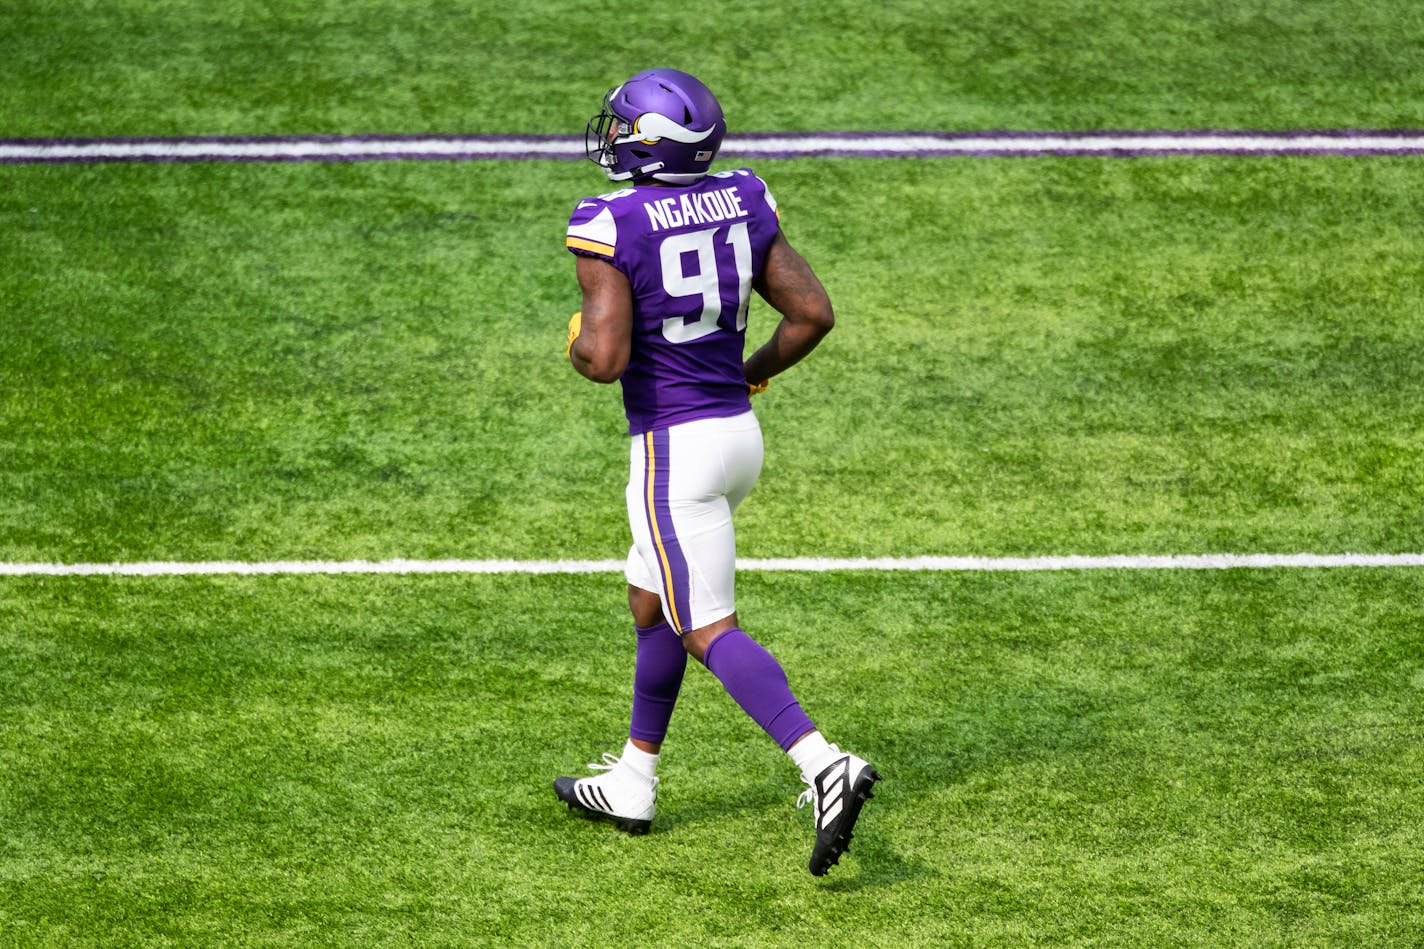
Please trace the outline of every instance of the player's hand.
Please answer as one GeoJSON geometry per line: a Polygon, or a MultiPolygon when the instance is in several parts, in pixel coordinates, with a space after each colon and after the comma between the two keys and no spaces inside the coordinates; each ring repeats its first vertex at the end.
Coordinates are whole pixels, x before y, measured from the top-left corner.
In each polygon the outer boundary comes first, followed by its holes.
{"type": "Polygon", "coordinates": [[[581,330],[581,310],[573,313],[569,321],[566,351],[566,357],[571,356],[571,350],[573,343],[579,335],[581,330]]]}
{"type": "Polygon", "coordinates": [[[748,383],[749,396],[753,396],[762,392],[766,391],[769,386],[769,380],[763,380],[756,383],[748,383]]]}

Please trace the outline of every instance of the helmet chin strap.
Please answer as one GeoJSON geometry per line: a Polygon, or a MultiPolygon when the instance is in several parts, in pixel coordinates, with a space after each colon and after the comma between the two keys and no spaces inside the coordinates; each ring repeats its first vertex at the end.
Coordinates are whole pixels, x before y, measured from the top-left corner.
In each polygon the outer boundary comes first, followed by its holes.
{"type": "Polygon", "coordinates": [[[657,162],[631,171],[619,173],[614,172],[611,167],[605,165],[604,169],[610,181],[625,181],[638,177],[642,177],[650,175],[665,167],[666,162],[657,162]]]}
{"type": "Polygon", "coordinates": [[[663,174],[653,174],[651,177],[658,181],[670,184],[681,185],[690,185],[706,177],[706,173],[665,173],[663,174]]]}

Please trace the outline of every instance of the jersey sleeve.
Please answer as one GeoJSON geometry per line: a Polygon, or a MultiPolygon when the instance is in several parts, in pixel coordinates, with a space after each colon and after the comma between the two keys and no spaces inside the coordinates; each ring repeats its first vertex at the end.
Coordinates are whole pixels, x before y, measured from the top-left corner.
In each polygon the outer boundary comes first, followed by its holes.
{"type": "Polygon", "coordinates": [[[733,171],[722,172],[713,176],[736,180],[740,179],[745,182],[749,181],[752,185],[753,190],[758,191],[760,195],[760,200],[772,213],[779,225],[781,217],[779,206],[766,182],[750,168],[743,168],[733,171]]]}
{"type": "Polygon", "coordinates": [[[778,205],[769,188],[763,179],[758,178],[762,185],[764,199],[767,205],[775,215],[779,223],[781,215],[778,205]]]}
{"type": "Polygon", "coordinates": [[[614,257],[617,245],[617,223],[610,207],[601,200],[585,200],[580,202],[570,219],[566,234],[566,248],[574,254],[598,257],[611,261],[614,257]]]}

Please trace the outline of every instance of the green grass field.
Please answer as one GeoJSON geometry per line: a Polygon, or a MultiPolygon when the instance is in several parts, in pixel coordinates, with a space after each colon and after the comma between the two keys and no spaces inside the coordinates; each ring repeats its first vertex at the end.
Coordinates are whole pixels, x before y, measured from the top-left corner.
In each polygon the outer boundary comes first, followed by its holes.
{"type": "MultiPolygon", "coordinates": [[[[794,946],[809,945],[1410,946],[1424,933],[1424,577],[1418,568],[1000,573],[745,573],[738,582],[743,621],[782,660],[813,719],[887,775],[843,863],[822,881],[804,872],[812,834],[794,769],[704,671],[692,669],[665,752],[655,833],[637,840],[569,815],[548,785],[622,745],[631,694],[632,638],[618,576],[0,578],[0,944],[20,946],[794,946]]],[[[791,237],[830,287],[840,324],[821,350],[757,398],[768,450],[764,479],[738,515],[740,553],[753,557],[1424,551],[1424,280],[1418,264],[1424,169],[1417,157],[761,161],[791,237]]],[[[564,324],[578,297],[561,233],[575,201],[607,186],[586,162],[0,166],[0,562],[438,558],[613,559],[625,551],[623,420],[616,390],[584,382],[563,361],[564,324]]],[[[1417,5],[1271,2],[940,4],[721,4],[641,15],[574,5],[28,3],[0,12],[0,136],[579,132],[606,87],[645,65],[676,64],[707,77],[740,130],[1412,127],[1424,85],[1409,57],[1424,36],[1417,5]]],[[[770,311],[753,306],[751,339],[770,332],[770,311]]]]}

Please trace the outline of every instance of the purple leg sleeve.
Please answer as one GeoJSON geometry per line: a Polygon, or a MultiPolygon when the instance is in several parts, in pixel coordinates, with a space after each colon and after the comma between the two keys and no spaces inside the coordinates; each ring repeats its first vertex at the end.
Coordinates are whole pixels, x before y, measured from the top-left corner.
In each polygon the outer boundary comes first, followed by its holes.
{"type": "Polygon", "coordinates": [[[781,665],[768,651],[738,628],[734,627],[717,637],[708,648],[704,657],[704,664],[721,682],[726,690],[747,714],[756,721],[783,750],[788,749],[799,738],[815,727],[790,691],[786,675],[781,665]]]}
{"type": "Polygon", "coordinates": [[[637,634],[637,648],[634,681],[634,692],[630,730],[630,738],[659,743],[664,740],[685,672],[687,656],[681,637],[664,622],[652,627],[635,627],[637,634]]]}

